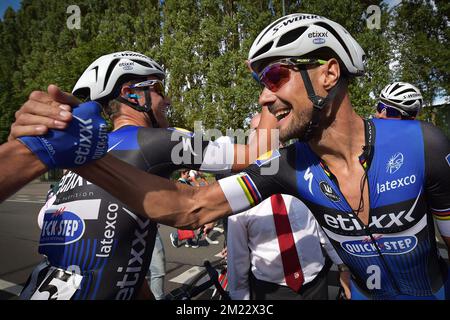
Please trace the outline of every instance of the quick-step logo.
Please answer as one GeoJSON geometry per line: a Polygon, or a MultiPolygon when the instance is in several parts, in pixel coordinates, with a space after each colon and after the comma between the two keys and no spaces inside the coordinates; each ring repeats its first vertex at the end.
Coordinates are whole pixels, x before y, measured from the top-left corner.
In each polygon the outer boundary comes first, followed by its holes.
{"type": "Polygon", "coordinates": [[[57,210],[45,213],[43,226],[42,229],[40,241],[40,246],[45,245],[66,245],[78,241],[82,236],[84,234],[85,226],[84,220],[74,213],[69,211],[65,211],[64,207],[57,210]]]}
{"type": "Polygon", "coordinates": [[[370,237],[361,240],[357,240],[345,241],[341,243],[341,247],[348,253],[354,256],[363,257],[371,257],[379,255],[377,248],[377,246],[381,254],[398,255],[405,254],[413,250],[417,245],[417,238],[414,236],[401,236],[395,237],[381,236],[381,234],[378,238],[374,238],[375,244],[370,237]]]}

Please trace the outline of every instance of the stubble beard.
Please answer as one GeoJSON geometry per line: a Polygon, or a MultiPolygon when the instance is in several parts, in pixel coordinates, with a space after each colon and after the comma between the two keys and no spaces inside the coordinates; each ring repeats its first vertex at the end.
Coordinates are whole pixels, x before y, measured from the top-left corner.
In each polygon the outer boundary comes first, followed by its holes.
{"type": "Polygon", "coordinates": [[[305,137],[309,124],[312,119],[312,109],[303,110],[298,112],[291,111],[292,115],[292,118],[288,125],[285,129],[281,129],[279,135],[280,133],[280,141],[287,141],[291,139],[299,139],[300,141],[304,141],[305,137]]]}

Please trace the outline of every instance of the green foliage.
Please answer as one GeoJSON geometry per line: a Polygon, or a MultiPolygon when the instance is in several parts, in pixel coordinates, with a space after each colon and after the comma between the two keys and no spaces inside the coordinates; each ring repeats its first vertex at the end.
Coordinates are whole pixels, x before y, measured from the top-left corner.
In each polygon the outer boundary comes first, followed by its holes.
{"type": "MultiPolygon", "coordinates": [[[[132,50],[146,53],[167,68],[167,91],[172,99],[172,109],[169,116],[173,125],[193,129],[195,120],[201,120],[205,128],[221,129],[246,127],[249,116],[259,108],[257,103],[260,90],[248,71],[245,61],[253,40],[266,25],[283,14],[281,1],[265,0],[125,0],[121,1],[101,0],[79,0],[75,2],[81,8],[81,29],[68,29],[66,22],[70,15],[66,10],[74,1],[62,0],[22,0],[22,6],[17,12],[7,9],[0,24],[0,143],[6,140],[15,113],[33,90],[45,90],[48,84],[54,83],[69,92],[83,71],[99,55],[121,50],[132,50]]],[[[350,87],[352,102],[358,113],[364,116],[371,114],[379,91],[393,79],[409,81],[419,86],[430,105],[435,97],[449,95],[449,31],[448,24],[449,2],[442,0],[406,0],[391,10],[377,1],[331,0],[314,0],[292,1],[286,0],[286,13],[307,12],[322,15],[344,25],[366,51],[368,76],[353,81],[350,87]],[[369,29],[366,25],[366,8],[371,4],[381,5],[381,29],[369,29]]],[[[448,108],[424,111],[422,118],[431,120],[448,131],[448,108]]]]}

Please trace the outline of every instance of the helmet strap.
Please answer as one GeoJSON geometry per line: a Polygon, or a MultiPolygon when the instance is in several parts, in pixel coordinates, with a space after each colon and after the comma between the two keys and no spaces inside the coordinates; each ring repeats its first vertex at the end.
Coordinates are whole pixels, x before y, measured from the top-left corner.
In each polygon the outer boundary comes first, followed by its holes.
{"type": "Polygon", "coordinates": [[[313,135],[315,129],[319,126],[320,118],[321,111],[333,100],[337,93],[343,81],[339,78],[335,86],[331,88],[327,96],[323,97],[316,95],[311,81],[308,73],[306,69],[300,69],[300,71],[308,96],[313,105],[313,109],[311,121],[308,123],[305,134],[302,141],[306,141],[310,140],[313,135]]]}
{"type": "Polygon", "coordinates": [[[151,123],[153,128],[159,128],[159,125],[155,117],[152,109],[151,106],[152,105],[150,91],[148,88],[144,88],[146,89],[143,89],[145,97],[145,104],[142,106],[138,103],[133,102],[126,99],[120,96],[116,98],[116,100],[129,106],[137,111],[141,112],[145,112],[149,115],[151,123]]]}

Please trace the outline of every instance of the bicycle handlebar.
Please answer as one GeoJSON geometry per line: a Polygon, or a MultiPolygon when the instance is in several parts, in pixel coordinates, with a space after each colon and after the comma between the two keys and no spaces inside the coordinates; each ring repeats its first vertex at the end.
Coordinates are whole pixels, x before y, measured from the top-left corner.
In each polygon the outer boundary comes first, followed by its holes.
{"type": "Polygon", "coordinates": [[[212,282],[221,296],[222,296],[224,300],[231,300],[228,293],[224,290],[219,281],[219,276],[217,270],[213,267],[212,266],[209,260],[205,260],[203,264],[208,273],[209,276],[212,282]]]}

